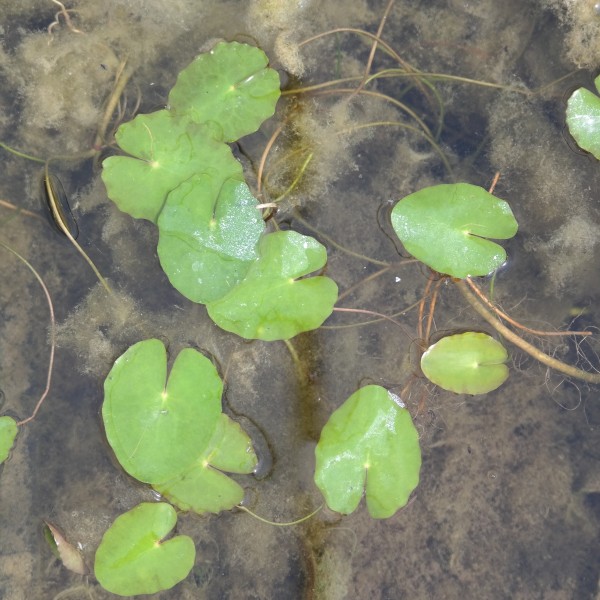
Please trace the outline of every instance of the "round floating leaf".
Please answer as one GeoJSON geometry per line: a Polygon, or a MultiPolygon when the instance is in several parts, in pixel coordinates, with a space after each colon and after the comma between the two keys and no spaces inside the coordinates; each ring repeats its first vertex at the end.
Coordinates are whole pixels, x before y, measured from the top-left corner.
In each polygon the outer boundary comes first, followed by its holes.
{"type": "Polygon", "coordinates": [[[513,237],[517,230],[517,223],[508,204],[479,187],[464,183],[439,185],[425,188],[404,198],[395,205],[391,216],[392,226],[408,252],[437,272],[461,279],[469,276],[483,276],[492,272],[506,261],[506,253],[502,247],[484,238],[505,239],[513,237]]]}
{"type": "Polygon", "coordinates": [[[380,386],[371,385],[362,388],[349,397],[331,416],[322,431],[316,450],[315,482],[323,494],[330,509],[345,514],[353,512],[359,504],[366,484],[366,500],[369,513],[373,518],[388,518],[407,503],[409,496],[418,484],[421,458],[418,436],[410,415],[399,399],[380,386]]]}
{"type": "Polygon", "coordinates": [[[267,341],[290,338],[302,332],[318,328],[331,313],[337,297],[337,286],[331,279],[321,276],[297,279],[323,267],[327,258],[325,248],[313,238],[291,231],[280,231],[263,236],[258,245],[259,258],[251,266],[245,278],[221,299],[207,304],[208,313],[215,323],[224,329],[249,339],[261,339],[267,341]]]}
{"type": "Polygon", "coordinates": [[[268,60],[265,54],[257,48],[235,42],[227,43],[223,42],[218,44],[208,53],[201,54],[186,68],[180,72],[176,83],[169,95],[169,108],[177,114],[185,114],[198,123],[214,121],[221,127],[224,141],[231,142],[257,130],[263,121],[272,116],[280,94],[278,73],[272,69],[267,68],[268,60]]]}
{"type": "Polygon", "coordinates": [[[183,510],[192,510],[200,514],[206,512],[218,513],[223,510],[228,510],[239,504],[244,496],[244,489],[220,471],[227,471],[233,473],[252,473],[258,463],[249,437],[238,424],[222,413],[212,438],[205,452],[185,472],[169,481],[153,486],[162,496],[183,510]]]}
{"type": "Polygon", "coordinates": [[[458,393],[475,394],[484,394],[497,388],[508,378],[508,367],[504,364],[508,358],[507,351],[498,341],[486,334],[475,332],[468,332],[445,337],[429,347],[421,359],[421,367],[423,372],[428,379],[444,389],[458,393]]]}
{"type": "MultiPolygon", "coordinates": [[[[600,159],[600,98],[595,94],[584,88],[578,88],[570,97],[567,104],[566,117],[566,121],[571,134],[581,148],[591,153],[598,159],[600,159]]],[[[596,89],[600,92],[600,75],[595,80],[596,89]]]]}
{"type": "Polygon", "coordinates": [[[132,596],[142,594],[153,594],[162,590],[169,589],[187,577],[194,564],[195,558],[195,547],[191,538],[183,535],[174,537],[166,541],[161,541],[175,526],[177,518],[173,507],[165,503],[142,503],[126,513],[118,517],[104,535],[95,555],[95,574],[102,587],[110,592],[123,596],[132,596]]]}
{"type": "Polygon", "coordinates": [[[245,276],[253,260],[257,258],[256,245],[265,227],[260,211],[256,209],[257,202],[244,182],[234,179],[223,180],[206,174],[194,175],[170,192],[158,220],[159,232],[158,254],[163,268],[173,286],[193,302],[206,303],[222,297],[245,276]]]}
{"type": "Polygon", "coordinates": [[[221,412],[222,381],[209,359],[193,349],[183,349],[175,360],[168,381],[166,352],[162,341],[151,339],[134,344],[116,361],[104,384],[105,395],[102,412],[107,438],[123,468],[138,480],[149,483],[163,482],[186,470],[193,461],[201,456],[212,437],[221,412]]]}
{"type": "Polygon", "coordinates": [[[116,138],[121,148],[132,156],[112,156],[103,161],[102,178],[106,186],[108,195],[120,209],[136,218],[142,218],[156,222],[168,193],[196,173],[206,173],[213,177],[217,186],[230,177],[243,180],[242,167],[233,156],[230,148],[214,138],[221,136],[214,126],[196,124],[185,118],[177,118],[170,111],[163,110],[145,115],[139,115],[129,122],[122,124],[117,131],[116,138]]]}
{"type": "Polygon", "coordinates": [[[8,457],[13,446],[18,431],[18,427],[15,420],[13,418],[6,416],[2,416],[0,419],[0,463],[3,463],[8,457]]]}

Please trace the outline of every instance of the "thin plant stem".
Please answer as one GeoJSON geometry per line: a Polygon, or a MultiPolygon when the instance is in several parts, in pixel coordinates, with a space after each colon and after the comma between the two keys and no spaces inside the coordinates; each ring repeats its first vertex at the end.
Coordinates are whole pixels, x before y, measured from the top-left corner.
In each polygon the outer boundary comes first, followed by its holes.
{"type": "Polygon", "coordinates": [[[48,395],[51,385],[54,362],[56,339],[56,327],[54,310],[52,300],[48,289],[40,275],[30,263],[19,253],[4,243],[0,241],[0,246],[14,255],[28,268],[37,280],[41,287],[46,298],[50,316],[50,347],[49,360],[46,381],[46,386],[35,407],[31,415],[27,418],[18,422],[17,425],[21,426],[33,420],[36,416],[42,404],[48,395]]]}
{"type": "Polygon", "coordinates": [[[334,307],[333,310],[335,312],[343,312],[363,314],[375,316],[392,323],[401,329],[404,334],[413,342],[412,334],[400,323],[393,318],[384,314],[378,312],[365,309],[356,309],[348,308],[334,307]]]}
{"type": "Polygon", "coordinates": [[[349,255],[371,263],[377,265],[388,268],[390,267],[390,263],[369,257],[353,251],[336,242],[330,237],[324,234],[314,227],[301,217],[298,211],[295,208],[293,212],[294,216],[294,219],[301,223],[304,227],[317,234],[321,239],[325,240],[328,244],[349,255]]]}
{"type": "Polygon", "coordinates": [[[465,280],[471,289],[485,305],[501,318],[507,321],[513,326],[533,335],[544,336],[589,336],[594,333],[591,331],[543,331],[529,328],[513,319],[493,304],[489,298],[485,294],[475,283],[471,278],[465,280]]]}
{"type": "Polygon", "coordinates": [[[302,523],[306,521],[316,515],[324,507],[321,505],[311,513],[305,516],[294,521],[288,522],[274,522],[259,516],[244,506],[238,505],[236,508],[245,512],[252,516],[254,518],[261,522],[272,526],[283,527],[287,527],[297,525],[302,523]]]}
{"type": "Polygon", "coordinates": [[[600,373],[593,373],[581,370],[576,367],[567,364],[545,353],[522,338],[502,323],[499,320],[493,313],[489,311],[471,290],[467,283],[464,280],[454,281],[459,290],[473,309],[499,333],[512,343],[541,363],[568,376],[594,384],[600,384],[600,373]]]}
{"type": "Polygon", "coordinates": [[[394,3],[394,0],[389,0],[380,21],[379,26],[372,44],[362,81],[356,89],[353,95],[359,93],[364,87],[369,76],[379,42],[388,16],[394,3]]]}

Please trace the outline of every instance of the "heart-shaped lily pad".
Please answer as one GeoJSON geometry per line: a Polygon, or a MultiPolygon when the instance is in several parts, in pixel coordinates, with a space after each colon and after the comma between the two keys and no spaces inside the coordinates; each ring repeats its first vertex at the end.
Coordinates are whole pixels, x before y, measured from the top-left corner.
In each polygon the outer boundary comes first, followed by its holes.
{"type": "Polygon", "coordinates": [[[175,526],[177,518],[174,508],[166,503],[142,503],[116,519],[104,535],[95,555],[95,575],[102,587],[110,592],[123,596],[131,596],[143,594],[153,594],[162,590],[169,589],[187,577],[194,564],[195,558],[195,547],[191,538],[182,534],[165,541],[161,541],[175,526]]]}
{"type": "Polygon", "coordinates": [[[175,478],[162,484],[153,486],[162,496],[183,510],[192,510],[200,514],[206,512],[218,513],[223,510],[229,510],[243,501],[244,491],[240,485],[220,471],[243,474],[252,473],[257,464],[257,458],[252,447],[251,440],[238,424],[222,413],[212,438],[204,454],[192,464],[187,471],[175,478]]]}
{"type": "Polygon", "coordinates": [[[362,388],[353,394],[331,416],[322,431],[316,450],[315,482],[325,497],[328,507],[335,511],[346,514],[353,512],[358,505],[366,486],[366,500],[369,513],[375,518],[388,518],[407,503],[409,496],[418,484],[421,458],[418,436],[410,415],[399,399],[380,386],[371,385],[362,388]]]}
{"type": "MultiPolygon", "coordinates": [[[[580,88],[575,90],[568,100],[566,114],[566,121],[571,134],[581,148],[591,153],[598,159],[600,159],[600,97],[585,88],[580,88]]],[[[595,87],[600,93],[600,75],[595,80],[595,87]]]]}
{"type": "Polygon", "coordinates": [[[219,124],[223,133],[223,141],[231,142],[257,130],[263,121],[272,116],[280,93],[278,72],[267,67],[268,59],[260,49],[248,45],[235,42],[227,43],[223,42],[216,45],[210,52],[199,55],[190,65],[180,72],[176,83],[169,95],[169,107],[174,113],[188,115],[197,123],[213,121],[219,124]]]}
{"type": "Polygon", "coordinates": [[[105,396],[102,412],[107,438],[123,468],[138,480],[149,483],[161,483],[185,471],[193,461],[199,458],[211,440],[221,413],[222,382],[212,362],[194,349],[183,349],[175,360],[167,383],[167,361],[165,348],[161,340],[151,339],[134,344],[115,362],[104,384],[105,396]]]}
{"type": "Polygon", "coordinates": [[[2,416],[0,419],[0,464],[4,462],[8,457],[13,446],[18,431],[18,427],[15,420],[13,418],[6,416],[2,416]]]}
{"type": "Polygon", "coordinates": [[[132,156],[111,156],[103,161],[102,177],[109,196],[121,210],[136,218],[141,218],[156,222],[168,193],[194,174],[207,173],[219,184],[231,177],[243,180],[242,167],[233,156],[230,148],[216,139],[221,134],[212,126],[195,124],[187,118],[178,118],[166,109],[145,115],[139,115],[129,122],[122,124],[117,131],[116,138],[121,148],[132,156]]]}
{"type": "Polygon", "coordinates": [[[291,231],[280,231],[263,236],[258,245],[259,258],[252,264],[245,278],[224,297],[207,305],[208,314],[218,326],[249,339],[261,339],[267,341],[290,338],[302,332],[318,328],[331,313],[337,297],[337,286],[331,279],[321,276],[298,279],[324,266],[327,257],[325,248],[313,238],[291,231]]]}
{"type": "Polygon", "coordinates": [[[224,182],[206,174],[194,175],[170,192],[158,219],[159,233],[158,254],[163,268],[173,286],[185,296],[195,302],[205,303],[221,298],[244,277],[252,262],[257,258],[256,245],[265,228],[260,211],[256,209],[257,202],[244,182],[237,179],[228,179],[224,182]]]}
{"type": "Polygon", "coordinates": [[[439,185],[425,188],[404,198],[395,205],[391,216],[392,226],[408,252],[437,272],[461,279],[469,276],[483,276],[491,273],[506,261],[506,253],[502,247],[486,238],[497,239],[507,239],[516,235],[517,223],[508,204],[480,187],[464,183],[439,185]]]}
{"type": "Polygon", "coordinates": [[[508,368],[505,363],[508,358],[507,351],[499,342],[487,334],[476,332],[466,332],[445,337],[429,347],[423,354],[421,360],[421,368],[426,377],[431,381],[444,389],[458,393],[473,394],[484,394],[497,388],[508,378],[508,368]]]}

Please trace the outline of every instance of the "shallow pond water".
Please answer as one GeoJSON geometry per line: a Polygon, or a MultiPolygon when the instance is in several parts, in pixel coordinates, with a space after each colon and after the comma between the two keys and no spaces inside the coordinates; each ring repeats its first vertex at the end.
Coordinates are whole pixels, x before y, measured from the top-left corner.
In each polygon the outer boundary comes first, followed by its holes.
{"type": "MultiPolygon", "coordinates": [[[[600,43],[593,36],[594,2],[395,0],[381,35],[414,70],[463,78],[434,78],[437,96],[406,76],[381,78],[364,88],[402,100],[433,129],[443,106],[439,147],[448,165],[431,145],[403,126],[415,122],[382,96],[331,91],[333,87],[285,95],[273,120],[234,148],[253,187],[262,150],[280,122],[287,120],[265,167],[265,202],[282,194],[302,171],[277,213],[278,222],[319,238],[328,248],[327,274],[338,283],[342,296],[337,306],[397,315],[405,329],[358,314],[335,313],[322,328],[292,340],[302,364],[298,370],[283,343],[245,342],[216,328],[202,307],[187,300],[171,287],[156,257],[157,228],[119,212],[109,200],[93,161],[59,163],[56,170],[70,195],[82,245],[119,294],[111,302],[73,247],[40,219],[39,165],[2,151],[0,198],[35,215],[0,206],[1,241],[21,252],[43,276],[53,298],[59,328],[52,390],[35,421],[24,427],[0,476],[0,596],[8,600],[47,598],[114,598],[91,578],[71,574],[54,559],[42,536],[42,520],[49,520],[80,546],[89,565],[104,531],[117,516],[153,494],[122,472],[105,441],[100,416],[103,382],[115,359],[138,340],[155,336],[167,342],[172,356],[189,345],[213,355],[226,379],[224,409],[250,432],[268,466],[259,477],[237,477],[247,491],[246,506],[269,520],[287,522],[308,514],[323,502],[312,480],[316,440],[330,413],[361,385],[376,383],[399,393],[411,382],[404,398],[419,429],[423,454],[421,481],[410,504],[388,520],[371,520],[363,504],[352,515],[341,517],[325,509],[300,526],[277,528],[237,511],[208,516],[180,515],[177,531],[193,537],[198,555],[191,575],[174,589],[152,596],[163,599],[342,599],[455,598],[592,599],[598,596],[600,494],[598,389],[549,371],[510,345],[511,377],[499,390],[480,397],[457,396],[434,388],[417,375],[417,311],[402,313],[421,298],[428,280],[425,268],[406,262],[389,224],[389,210],[399,198],[433,183],[465,181],[486,187],[500,171],[495,193],[509,202],[519,222],[519,234],[505,245],[510,259],[495,280],[495,299],[515,318],[536,329],[594,328],[599,319],[597,162],[576,150],[564,126],[565,100],[575,87],[592,84],[592,74],[576,67],[600,65],[600,43]],[[466,80],[497,83],[486,88],[466,80]]],[[[68,4],[74,32],[60,15],[48,34],[57,6],[46,0],[16,3],[0,0],[0,142],[42,158],[88,150],[123,59],[133,71],[123,112],[128,120],[139,94],[141,113],[162,107],[178,72],[218,38],[252,41],[265,49],[288,91],[353,76],[338,88],[356,87],[368,61],[372,41],[344,27],[377,32],[385,2],[200,2],[82,1],[68,4]],[[299,42],[333,29],[341,30],[299,46],[299,42]]],[[[38,283],[11,254],[1,254],[0,384],[3,412],[23,418],[29,414],[44,389],[48,359],[48,309],[38,283]]],[[[488,331],[449,281],[441,287],[434,321],[435,335],[468,327],[488,331]]],[[[533,339],[549,353],[588,370],[597,364],[597,343],[533,339]]],[[[376,52],[371,74],[398,66],[389,52],[376,52]]]]}

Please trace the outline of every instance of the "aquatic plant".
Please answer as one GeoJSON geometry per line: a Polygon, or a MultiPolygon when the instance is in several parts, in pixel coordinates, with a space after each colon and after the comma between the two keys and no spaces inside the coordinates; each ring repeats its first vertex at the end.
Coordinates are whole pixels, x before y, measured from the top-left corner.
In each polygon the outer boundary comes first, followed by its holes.
{"type": "Polygon", "coordinates": [[[102,415],[108,441],[122,467],[133,477],[151,485],[165,497],[184,510],[219,512],[233,507],[243,499],[242,487],[224,475],[223,471],[250,473],[256,468],[257,460],[249,438],[235,422],[221,412],[222,382],[212,362],[194,349],[186,348],[175,359],[168,379],[166,350],[162,341],[151,339],[136,343],[117,359],[105,381],[102,415]]]}
{"type": "MultiPolygon", "coordinates": [[[[600,159],[600,97],[592,92],[584,88],[579,88],[572,93],[567,102],[566,117],[566,122],[570,133],[581,148],[591,153],[595,158],[600,159]]],[[[596,89],[600,94],[600,75],[594,81],[596,89]]]]}
{"type": "Polygon", "coordinates": [[[136,118],[120,126],[116,134],[118,145],[131,156],[111,156],[104,161],[102,176],[108,195],[123,212],[155,222],[159,230],[158,254],[163,268],[173,286],[191,301],[207,304],[208,313],[216,324],[243,337],[269,340],[286,339],[319,326],[331,314],[337,295],[337,286],[324,276],[294,281],[322,267],[326,260],[325,248],[311,238],[290,232],[266,233],[256,200],[245,183],[241,166],[227,144],[255,131],[274,111],[279,95],[279,75],[267,66],[267,57],[261,50],[244,44],[223,42],[201,55],[182,71],[169,95],[169,108],[136,118]]]}
{"type": "Polygon", "coordinates": [[[162,539],[175,527],[177,519],[176,511],[167,503],[142,503],[117,518],[105,533],[96,553],[94,567],[94,574],[102,586],[110,592],[123,596],[150,594],[173,587],[187,576],[193,567],[196,553],[193,540],[189,536],[177,535],[166,540],[162,539]]]}
{"type": "Polygon", "coordinates": [[[410,414],[399,397],[380,386],[370,385],[362,388],[353,394],[331,415],[323,429],[315,450],[316,460],[314,481],[323,494],[330,509],[345,514],[354,512],[364,493],[369,514],[374,518],[388,518],[407,503],[410,495],[418,484],[421,461],[421,453],[417,433],[410,414]]]}

